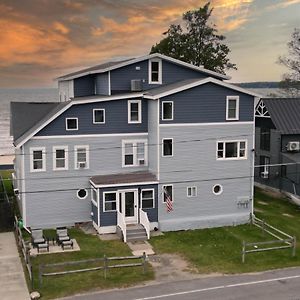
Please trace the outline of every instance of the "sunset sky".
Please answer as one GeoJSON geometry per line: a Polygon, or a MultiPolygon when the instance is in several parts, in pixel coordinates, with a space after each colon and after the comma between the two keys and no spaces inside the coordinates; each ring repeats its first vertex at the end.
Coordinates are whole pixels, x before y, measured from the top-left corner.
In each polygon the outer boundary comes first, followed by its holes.
{"type": "MultiPolygon", "coordinates": [[[[196,0],[73,0],[0,0],[0,87],[51,87],[57,84],[52,80],[59,75],[114,59],[120,59],[148,54],[152,45],[161,40],[163,34],[172,23],[179,23],[184,12],[203,6],[207,1],[196,0]]],[[[286,69],[276,63],[278,56],[287,53],[287,44],[295,27],[300,27],[300,0],[215,0],[211,2],[214,9],[212,21],[216,24],[219,31],[227,37],[226,42],[232,51],[230,55],[232,62],[237,64],[238,70],[228,72],[232,77],[232,82],[261,81],[279,80],[286,69]]]]}

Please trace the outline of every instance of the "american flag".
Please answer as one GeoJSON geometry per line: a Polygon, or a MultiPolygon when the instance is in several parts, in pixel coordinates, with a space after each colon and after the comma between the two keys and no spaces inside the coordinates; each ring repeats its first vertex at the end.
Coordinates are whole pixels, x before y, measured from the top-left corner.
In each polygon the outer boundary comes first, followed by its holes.
{"type": "Polygon", "coordinates": [[[166,207],[166,209],[168,213],[172,211],[173,209],[173,202],[171,196],[168,192],[166,188],[164,188],[164,192],[166,207]]]}

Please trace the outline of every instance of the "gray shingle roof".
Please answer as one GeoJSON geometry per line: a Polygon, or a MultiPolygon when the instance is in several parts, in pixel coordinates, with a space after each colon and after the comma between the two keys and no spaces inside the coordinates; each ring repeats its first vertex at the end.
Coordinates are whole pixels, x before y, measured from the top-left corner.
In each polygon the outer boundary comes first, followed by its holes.
{"type": "Polygon", "coordinates": [[[60,103],[46,102],[42,103],[26,102],[11,102],[10,111],[11,109],[11,114],[10,131],[15,141],[36,124],[41,120],[60,103]]]}
{"type": "Polygon", "coordinates": [[[149,172],[143,171],[138,171],[140,172],[124,173],[107,175],[103,175],[95,176],[91,177],[91,182],[96,185],[104,185],[102,186],[113,184],[126,184],[130,183],[149,182],[153,182],[157,181],[157,179],[155,175],[149,172]]]}
{"type": "Polygon", "coordinates": [[[300,134],[300,98],[275,98],[273,99],[269,98],[265,98],[261,100],[263,101],[271,117],[271,119],[275,126],[277,130],[284,134],[300,134]]]}

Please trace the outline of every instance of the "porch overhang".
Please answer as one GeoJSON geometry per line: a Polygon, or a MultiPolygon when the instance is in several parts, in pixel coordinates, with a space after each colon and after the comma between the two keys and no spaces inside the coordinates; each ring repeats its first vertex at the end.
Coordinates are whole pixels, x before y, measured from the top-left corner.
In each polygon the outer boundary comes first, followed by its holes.
{"type": "Polygon", "coordinates": [[[124,173],[105,175],[99,175],[91,177],[90,180],[91,185],[96,188],[108,187],[129,186],[148,184],[157,184],[159,183],[155,175],[151,172],[139,171],[140,172],[124,173]]]}

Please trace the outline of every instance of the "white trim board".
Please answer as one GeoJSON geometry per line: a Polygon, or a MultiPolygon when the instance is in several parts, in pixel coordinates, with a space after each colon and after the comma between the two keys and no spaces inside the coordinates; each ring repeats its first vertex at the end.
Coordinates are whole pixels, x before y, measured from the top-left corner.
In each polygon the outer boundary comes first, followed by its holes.
{"type": "Polygon", "coordinates": [[[62,139],[75,138],[80,138],[99,137],[109,137],[128,136],[148,136],[148,133],[118,133],[116,134],[89,134],[83,135],[85,134],[79,135],[70,135],[44,136],[35,136],[31,138],[32,140],[53,139],[59,138],[57,139],[64,138],[62,139]]]}
{"type": "Polygon", "coordinates": [[[91,185],[95,187],[95,188],[110,187],[117,187],[128,186],[132,186],[147,185],[156,184],[160,183],[158,181],[142,182],[126,183],[110,184],[98,184],[100,185],[95,184],[91,179],[90,181],[91,185]]]}
{"type": "Polygon", "coordinates": [[[107,68],[101,69],[90,70],[88,71],[82,70],[82,72],[78,71],[78,74],[74,75],[70,75],[66,74],[55,79],[61,81],[69,80],[91,74],[100,73],[104,73],[110,71],[129,65],[143,61],[148,59],[157,58],[163,59],[165,60],[194,70],[212,75],[224,79],[231,79],[231,77],[226,75],[221,74],[201,67],[190,64],[174,58],[169,57],[165,55],[158,53],[154,53],[152,54],[138,57],[138,58],[129,59],[128,61],[122,62],[113,66],[107,68]]]}
{"type": "Polygon", "coordinates": [[[252,121],[247,121],[243,122],[235,121],[229,121],[225,122],[221,122],[203,123],[177,123],[163,124],[159,124],[159,127],[180,127],[199,126],[218,126],[216,125],[222,126],[226,126],[231,125],[235,126],[248,125],[252,125],[255,123],[252,121]]]}

